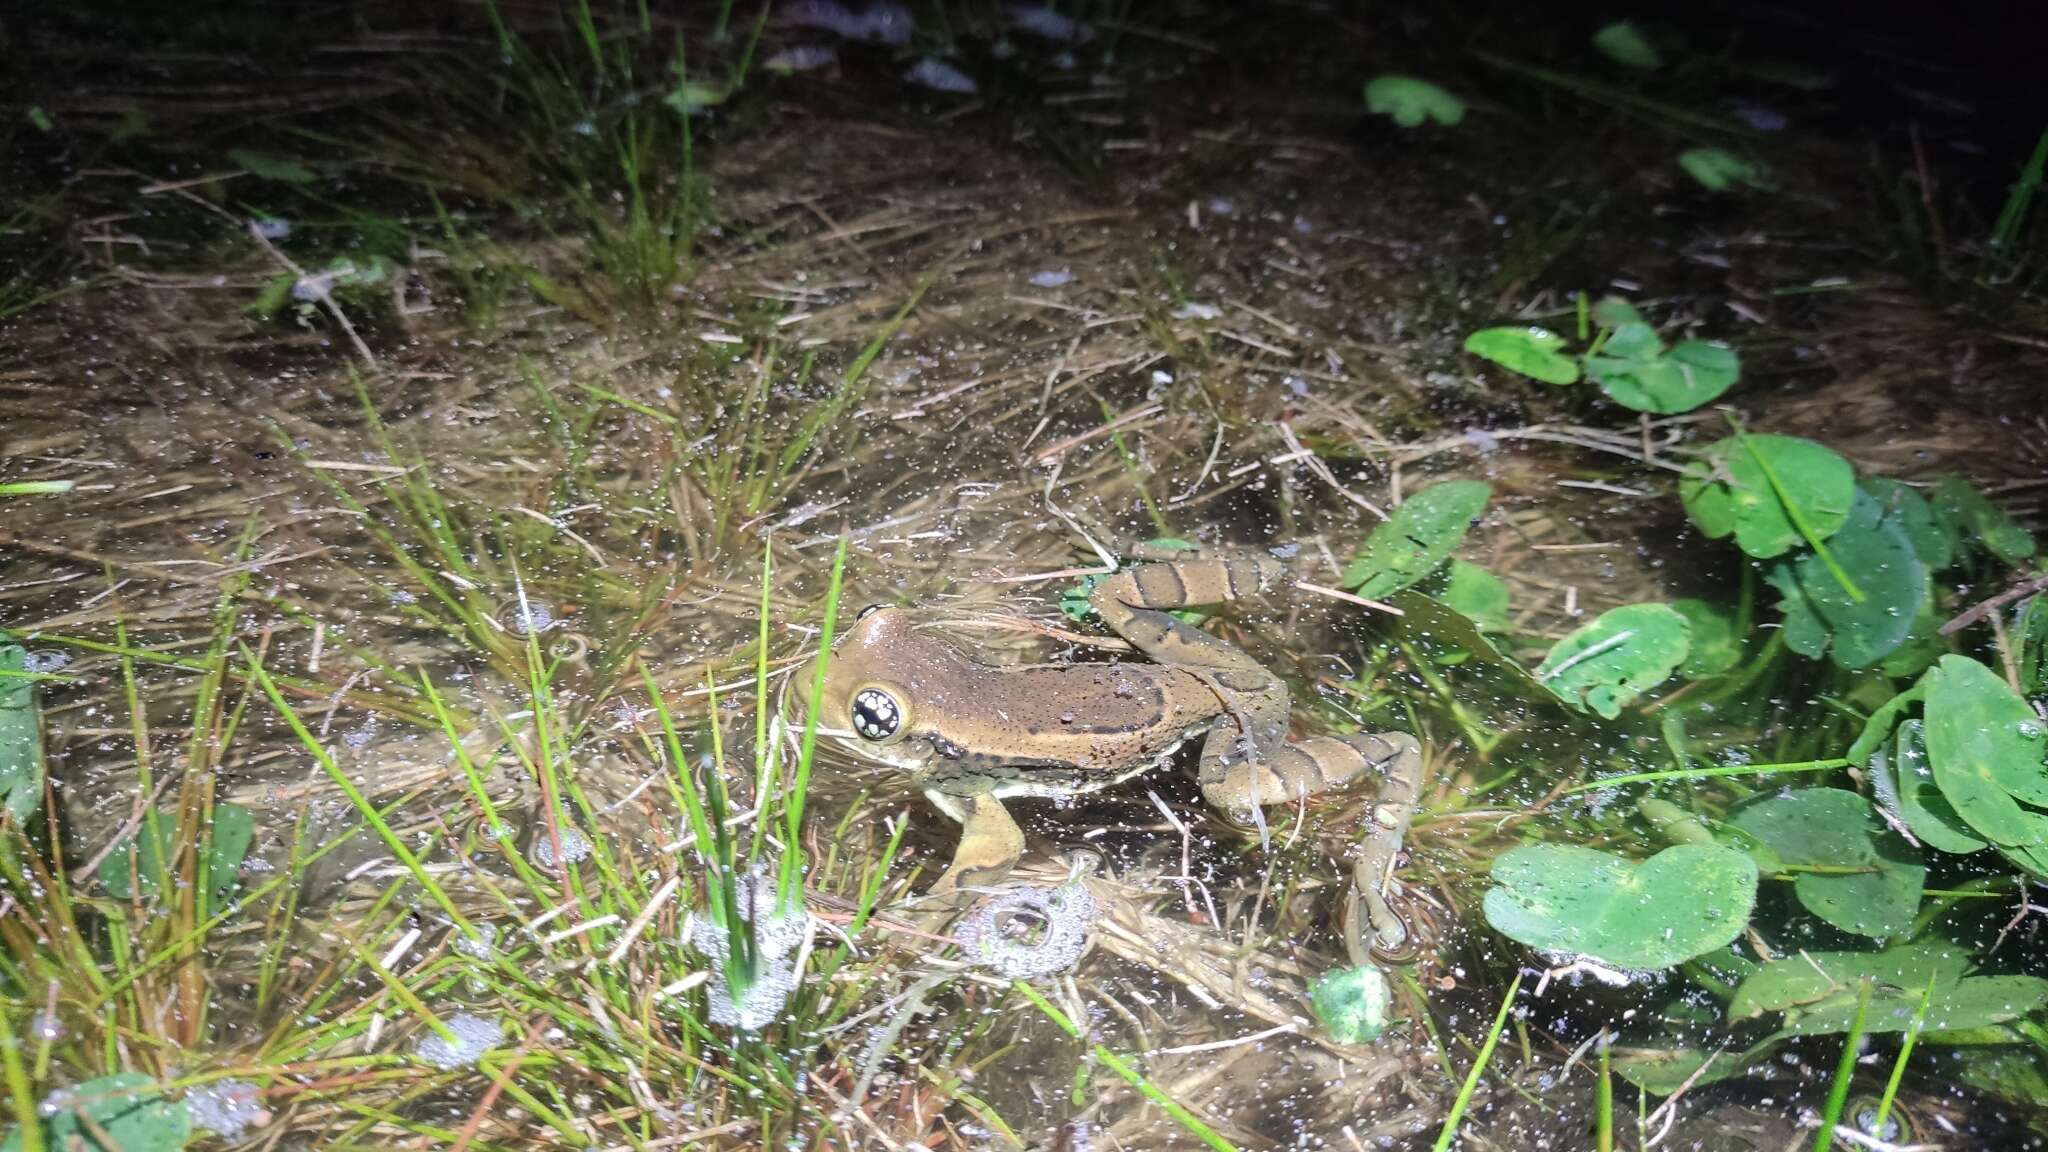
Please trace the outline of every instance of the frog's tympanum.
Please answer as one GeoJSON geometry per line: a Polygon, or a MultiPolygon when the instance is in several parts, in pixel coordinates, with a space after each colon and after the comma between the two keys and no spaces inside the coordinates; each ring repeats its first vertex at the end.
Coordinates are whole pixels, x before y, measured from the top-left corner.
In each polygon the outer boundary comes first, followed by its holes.
{"type": "MultiPolygon", "coordinates": [[[[1356,873],[1378,948],[1400,946],[1406,931],[1380,894],[1420,792],[1421,756],[1416,740],[1402,732],[1288,740],[1289,690],[1285,682],[1232,645],[1170,615],[1172,610],[1248,598],[1280,584],[1281,566],[1266,557],[1185,557],[1123,569],[1096,585],[1090,603],[1101,620],[1151,660],[1007,666],[982,664],[896,607],[868,607],[831,654],[819,708],[819,733],[860,758],[906,770],[935,806],[965,826],[956,855],[933,891],[997,881],[1018,861],[1023,845],[1022,833],[1001,802],[1010,797],[1068,797],[1113,785],[1161,764],[1187,740],[1202,738],[1198,782],[1207,801],[1239,825],[1253,822],[1262,806],[1289,804],[1376,771],[1383,781],[1356,873]]],[[[800,669],[787,705],[793,723],[802,724],[815,671],[800,669]]]]}

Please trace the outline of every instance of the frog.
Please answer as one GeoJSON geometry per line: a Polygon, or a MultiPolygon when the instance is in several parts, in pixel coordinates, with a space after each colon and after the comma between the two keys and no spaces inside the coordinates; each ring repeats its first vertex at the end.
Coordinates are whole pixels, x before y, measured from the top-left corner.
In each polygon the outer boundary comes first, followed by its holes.
{"type": "MultiPolygon", "coordinates": [[[[1102,577],[1088,594],[1094,616],[1144,658],[1005,665],[990,664],[928,626],[909,606],[866,606],[831,649],[798,671],[783,698],[785,719],[800,729],[816,692],[818,735],[855,759],[905,772],[931,803],[963,829],[952,860],[928,892],[934,895],[998,883],[1022,857],[1025,838],[1003,802],[1021,797],[1066,800],[1114,786],[1170,763],[1182,745],[1200,740],[1197,780],[1204,801],[1237,827],[1264,829],[1262,808],[1298,803],[1375,774],[1381,779],[1367,834],[1356,853],[1351,901],[1363,904],[1375,954],[1397,953],[1410,935],[1383,892],[1421,793],[1423,760],[1418,740],[1401,731],[1291,737],[1289,684],[1238,647],[1175,614],[1263,596],[1285,583],[1280,561],[1262,554],[1176,553],[1140,553],[1138,562],[1102,577]]],[[[1345,923],[1354,960],[1362,959],[1355,905],[1345,923]]]]}

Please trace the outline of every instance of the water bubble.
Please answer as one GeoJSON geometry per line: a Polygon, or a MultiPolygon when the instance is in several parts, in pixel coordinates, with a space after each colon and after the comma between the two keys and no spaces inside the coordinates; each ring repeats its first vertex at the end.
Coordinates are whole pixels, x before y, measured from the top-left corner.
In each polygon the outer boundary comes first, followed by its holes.
{"type": "Polygon", "coordinates": [[[552,608],[548,604],[523,596],[518,596],[507,601],[501,605],[496,615],[498,621],[508,633],[521,637],[545,633],[556,625],[558,621],[552,608]]]}
{"type": "Polygon", "coordinates": [[[27,651],[23,657],[23,671],[32,674],[45,674],[57,672],[67,666],[72,659],[69,653],[54,651],[27,651]]]}
{"type": "Polygon", "coordinates": [[[59,1018],[53,1013],[46,1011],[38,1011],[32,1015],[28,1028],[29,1035],[40,1042],[51,1043],[61,1039],[65,1034],[65,1030],[59,1018]]]}
{"type": "Polygon", "coordinates": [[[272,1116],[261,1104],[261,1089],[252,1082],[236,1079],[223,1079],[198,1086],[185,1093],[185,1103],[193,1126],[215,1133],[230,1143],[240,1141],[250,1127],[266,1125],[272,1116]]]}
{"type": "Polygon", "coordinates": [[[588,857],[594,848],[590,838],[572,825],[562,824],[553,835],[544,831],[538,836],[530,857],[538,866],[553,868],[557,863],[556,836],[559,835],[560,861],[566,863],[576,863],[588,857]]]}
{"type": "Polygon", "coordinates": [[[711,962],[712,979],[706,996],[711,1022],[745,1031],[760,1031],[775,1022],[800,981],[795,959],[809,933],[809,916],[802,904],[786,911],[776,911],[777,894],[774,880],[764,867],[758,867],[735,883],[735,894],[744,929],[752,933],[754,946],[754,969],[744,987],[735,988],[729,981],[727,967],[732,952],[729,928],[706,915],[694,918],[685,939],[711,962]]]}
{"type": "Polygon", "coordinates": [[[973,910],[955,932],[966,954],[974,961],[1008,978],[1036,977],[1070,969],[1085,951],[1089,928],[1101,913],[1097,903],[1080,883],[1069,883],[1053,887],[1027,887],[1005,890],[973,910]]]}
{"type": "Polygon", "coordinates": [[[455,950],[460,954],[484,961],[489,961],[494,955],[498,929],[494,924],[485,923],[476,925],[476,935],[459,934],[454,943],[455,950]]]}
{"type": "Polygon", "coordinates": [[[413,1053],[423,1061],[445,1071],[471,1066],[484,1054],[499,1044],[504,1036],[504,1024],[497,1018],[462,1012],[444,1019],[449,1035],[430,1028],[420,1039],[413,1053]]]}

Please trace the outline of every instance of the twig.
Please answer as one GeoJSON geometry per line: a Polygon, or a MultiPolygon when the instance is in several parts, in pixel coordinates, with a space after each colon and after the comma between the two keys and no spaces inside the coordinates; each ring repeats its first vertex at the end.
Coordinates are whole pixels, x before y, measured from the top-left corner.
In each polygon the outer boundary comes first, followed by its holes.
{"type": "Polygon", "coordinates": [[[1943,636],[1951,635],[2011,603],[2048,590],[2048,573],[2044,573],[2025,582],[1978,603],[1941,625],[1938,631],[1943,636]]]}

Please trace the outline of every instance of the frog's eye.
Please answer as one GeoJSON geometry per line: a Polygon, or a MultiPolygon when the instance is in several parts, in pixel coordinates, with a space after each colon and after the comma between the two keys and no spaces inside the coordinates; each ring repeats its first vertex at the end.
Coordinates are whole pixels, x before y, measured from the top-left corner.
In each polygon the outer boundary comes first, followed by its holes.
{"type": "Polygon", "coordinates": [[[903,723],[902,709],[894,697],[880,688],[868,687],[857,692],[852,700],[851,715],[853,727],[865,739],[876,742],[886,741],[897,734],[903,723]]]}

